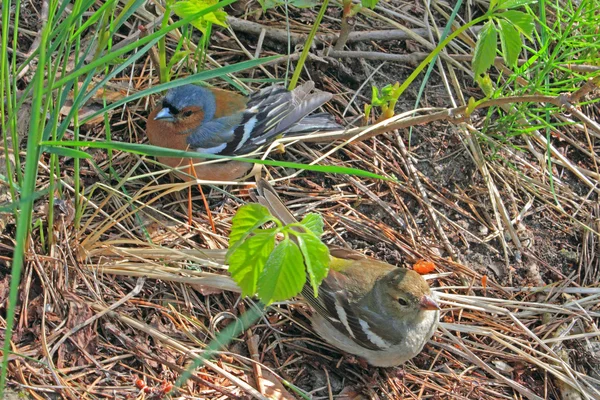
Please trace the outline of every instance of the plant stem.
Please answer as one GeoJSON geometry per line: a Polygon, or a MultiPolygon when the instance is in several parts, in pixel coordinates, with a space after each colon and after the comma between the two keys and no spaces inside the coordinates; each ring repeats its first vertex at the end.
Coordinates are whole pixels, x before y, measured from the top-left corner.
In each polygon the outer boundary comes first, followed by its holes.
{"type": "Polygon", "coordinates": [[[301,55],[296,66],[296,70],[295,70],[290,82],[288,89],[291,91],[296,87],[299,77],[301,73],[315,36],[321,21],[328,6],[329,0],[324,0],[318,15],[313,26],[305,44],[301,55]]]}
{"type": "Polygon", "coordinates": [[[333,50],[337,51],[341,51],[344,47],[352,30],[353,25],[349,23],[349,19],[351,15],[352,0],[343,0],[343,9],[342,16],[340,33],[333,50]]]}
{"type": "MultiPolygon", "coordinates": [[[[159,74],[160,82],[163,83],[168,82],[170,79],[167,67],[166,58],[166,34],[158,41],[159,63],[159,74]]],[[[170,11],[170,7],[166,4],[161,25],[163,29],[168,26],[170,11]]]]}

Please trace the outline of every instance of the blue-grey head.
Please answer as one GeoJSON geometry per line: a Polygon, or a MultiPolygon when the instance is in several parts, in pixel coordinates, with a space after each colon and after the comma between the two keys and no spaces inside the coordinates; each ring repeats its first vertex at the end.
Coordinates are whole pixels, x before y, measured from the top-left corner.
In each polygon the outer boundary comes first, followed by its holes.
{"type": "Polygon", "coordinates": [[[169,122],[182,122],[187,119],[192,119],[200,123],[212,119],[215,113],[216,106],[214,97],[211,91],[206,88],[190,84],[170,89],[162,100],[162,106],[153,117],[154,121],[169,122]]]}

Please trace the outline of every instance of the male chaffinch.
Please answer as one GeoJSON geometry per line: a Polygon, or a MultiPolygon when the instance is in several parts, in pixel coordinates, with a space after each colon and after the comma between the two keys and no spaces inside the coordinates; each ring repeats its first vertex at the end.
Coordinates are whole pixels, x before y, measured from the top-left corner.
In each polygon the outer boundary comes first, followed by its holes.
{"type": "MultiPolygon", "coordinates": [[[[346,352],[362,357],[371,365],[385,367],[396,366],[416,356],[434,333],[439,319],[439,308],[427,282],[415,271],[397,267],[350,250],[330,247],[331,262],[328,276],[323,280],[316,298],[310,284],[305,285],[301,295],[316,312],[311,317],[312,324],[317,334],[330,344],[346,352]]],[[[256,193],[251,193],[255,200],[269,209],[272,214],[286,224],[298,222],[280,199],[271,185],[262,178],[257,184],[256,193]]]]}
{"type": "MultiPolygon", "coordinates": [[[[247,154],[269,144],[282,135],[302,134],[319,130],[332,130],[342,128],[326,113],[308,115],[332,98],[332,94],[318,91],[311,93],[314,88],[314,83],[309,81],[290,92],[281,86],[272,86],[253,93],[247,98],[239,94],[221,89],[202,87],[190,84],[171,89],[166,94],[161,103],[149,114],[146,130],[150,143],[157,146],[181,150],[191,149],[203,153],[222,155],[242,155],[247,154]]],[[[221,181],[231,181],[246,175],[253,164],[237,161],[229,161],[194,166],[198,179],[221,181]]],[[[175,157],[157,157],[160,162],[172,167],[182,167],[189,164],[189,160],[175,157]]],[[[179,176],[187,180],[194,176],[188,166],[179,176]]],[[[201,159],[193,159],[193,163],[199,163],[201,159]]]]}

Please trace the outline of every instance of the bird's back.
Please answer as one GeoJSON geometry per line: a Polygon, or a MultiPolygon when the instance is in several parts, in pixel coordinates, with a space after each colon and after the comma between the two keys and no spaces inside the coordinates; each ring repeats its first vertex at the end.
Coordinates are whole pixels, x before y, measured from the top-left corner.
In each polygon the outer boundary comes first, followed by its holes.
{"type": "Polygon", "coordinates": [[[263,89],[250,95],[240,122],[234,133],[235,140],[229,144],[222,154],[231,154],[240,155],[249,153],[261,147],[270,143],[279,136],[295,135],[318,131],[341,129],[340,125],[336,123],[331,115],[324,113],[314,115],[308,115],[331,99],[333,95],[327,92],[313,91],[314,83],[310,81],[291,91],[286,90],[283,86],[274,86],[263,89]]]}

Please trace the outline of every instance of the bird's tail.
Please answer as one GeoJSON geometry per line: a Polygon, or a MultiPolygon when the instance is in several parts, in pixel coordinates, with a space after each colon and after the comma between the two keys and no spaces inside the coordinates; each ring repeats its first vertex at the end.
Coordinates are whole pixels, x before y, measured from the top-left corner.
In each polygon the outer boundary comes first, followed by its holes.
{"type": "Polygon", "coordinates": [[[318,91],[314,91],[314,82],[309,81],[290,92],[291,100],[292,110],[279,122],[274,130],[276,132],[285,132],[286,135],[319,130],[343,129],[340,125],[336,124],[332,116],[325,117],[326,113],[318,114],[314,116],[308,115],[333,98],[333,94],[326,92],[318,91]]]}
{"type": "MultiPolygon", "coordinates": [[[[250,191],[250,195],[254,201],[268,208],[272,215],[276,217],[286,225],[297,222],[297,220],[290,211],[283,203],[273,187],[264,179],[261,178],[257,183],[256,191],[250,191]]],[[[329,317],[333,312],[327,308],[325,297],[329,297],[328,302],[333,305],[335,301],[332,296],[327,281],[329,276],[336,280],[336,273],[330,270],[327,277],[322,283],[318,291],[319,297],[316,296],[313,287],[307,282],[311,279],[307,272],[306,277],[307,283],[304,284],[301,293],[306,302],[319,314],[329,319],[329,317]]],[[[298,239],[292,237],[293,242],[298,239]]]]}
{"type": "Polygon", "coordinates": [[[281,221],[286,225],[297,222],[297,221],[291,212],[283,203],[275,190],[265,179],[261,178],[257,183],[256,191],[250,191],[250,194],[253,200],[269,209],[270,213],[281,221]]]}
{"type": "Polygon", "coordinates": [[[253,112],[247,114],[248,121],[254,121],[253,134],[240,146],[235,150],[239,154],[248,153],[268,143],[278,136],[300,135],[320,131],[341,130],[342,126],[336,123],[333,117],[325,113],[321,113],[313,115],[308,115],[330,100],[334,96],[330,93],[319,91],[314,91],[314,82],[308,81],[290,92],[280,86],[276,86],[264,89],[251,95],[247,108],[253,112]],[[260,117],[256,120],[255,110],[260,110],[260,117]]]}
{"type": "Polygon", "coordinates": [[[320,131],[332,131],[345,129],[341,125],[336,122],[333,116],[327,113],[319,113],[306,116],[287,130],[284,134],[284,136],[292,136],[305,134],[320,131]]]}

